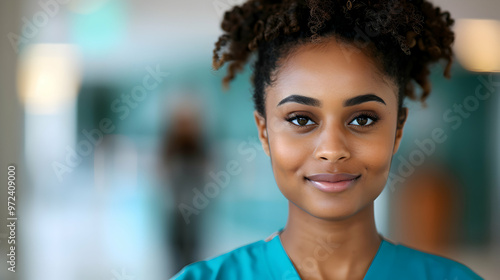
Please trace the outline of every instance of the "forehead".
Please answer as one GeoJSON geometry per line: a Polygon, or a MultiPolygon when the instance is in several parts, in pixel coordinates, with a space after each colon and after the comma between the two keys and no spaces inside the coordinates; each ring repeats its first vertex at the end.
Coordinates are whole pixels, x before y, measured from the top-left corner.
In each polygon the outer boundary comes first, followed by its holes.
{"type": "Polygon", "coordinates": [[[358,94],[375,93],[390,102],[397,103],[397,88],[393,81],[380,71],[372,58],[355,46],[338,41],[334,37],[318,45],[309,43],[300,46],[279,62],[277,70],[274,75],[276,80],[271,89],[273,93],[269,98],[279,101],[287,95],[299,93],[323,99],[328,98],[346,99],[358,94]]]}

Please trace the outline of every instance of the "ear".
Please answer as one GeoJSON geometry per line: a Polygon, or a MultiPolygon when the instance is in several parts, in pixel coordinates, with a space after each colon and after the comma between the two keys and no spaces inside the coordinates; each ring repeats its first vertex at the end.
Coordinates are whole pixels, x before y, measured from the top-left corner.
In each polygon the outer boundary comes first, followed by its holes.
{"type": "Polygon", "coordinates": [[[397,128],[395,138],[395,142],[393,151],[393,155],[398,151],[403,134],[403,129],[407,119],[408,113],[408,108],[404,107],[401,110],[400,114],[398,115],[397,128]]]}
{"type": "Polygon", "coordinates": [[[268,136],[266,122],[265,118],[256,110],[254,112],[254,116],[256,123],[258,131],[258,136],[264,150],[267,155],[270,156],[269,147],[268,136]]]}

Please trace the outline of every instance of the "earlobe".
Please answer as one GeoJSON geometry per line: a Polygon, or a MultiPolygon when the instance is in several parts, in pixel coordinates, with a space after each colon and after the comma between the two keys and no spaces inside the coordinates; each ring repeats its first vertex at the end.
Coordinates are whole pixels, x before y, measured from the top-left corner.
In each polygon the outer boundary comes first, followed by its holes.
{"type": "Polygon", "coordinates": [[[395,142],[393,151],[393,155],[398,151],[402,137],[403,133],[403,129],[407,119],[408,115],[408,108],[404,107],[403,107],[398,115],[397,126],[395,138],[395,142]]]}
{"type": "Polygon", "coordinates": [[[256,123],[258,131],[258,136],[264,150],[267,155],[270,156],[269,149],[268,140],[268,136],[266,123],[266,119],[262,116],[255,110],[254,112],[254,116],[256,123]]]}

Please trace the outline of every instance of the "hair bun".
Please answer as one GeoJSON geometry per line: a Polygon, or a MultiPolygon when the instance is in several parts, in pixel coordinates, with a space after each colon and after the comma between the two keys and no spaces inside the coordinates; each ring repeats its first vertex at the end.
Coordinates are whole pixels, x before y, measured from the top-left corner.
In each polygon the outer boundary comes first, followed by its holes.
{"type": "Polygon", "coordinates": [[[402,99],[406,96],[416,100],[412,80],[415,81],[423,90],[419,100],[424,101],[432,89],[428,78],[430,65],[442,59],[448,61],[443,74],[449,78],[453,54],[452,49],[454,34],[451,28],[454,22],[450,15],[426,0],[254,0],[250,0],[240,5],[236,6],[225,13],[221,25],[224,32],[216,43],[213,53],[213,68],[218,69],[228,62],[228,72],[223,81],[225,87],[234,78],[237,72],[241,71],[252,53],[257,53],[254,70],[253,80],[255,88],[254,99],[258,108],[263,108],[256,103],[262,103],[265,86],[271,84],[272,80],[270,76],[276,65],[277,60],[288,53],[293,46],[303,42],[321,42],[322,38],[334,34],[348,42],[355,43],[363,37],[373,45],[386,73],[397,81],[402,99]]]}

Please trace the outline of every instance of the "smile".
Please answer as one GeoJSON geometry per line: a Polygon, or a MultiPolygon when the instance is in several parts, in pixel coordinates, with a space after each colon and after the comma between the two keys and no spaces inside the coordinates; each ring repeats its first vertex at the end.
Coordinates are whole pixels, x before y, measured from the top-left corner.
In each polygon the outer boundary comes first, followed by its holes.
{"type": "Polygon", "coordinates": [[[322,176],[318,176],[315,179],[314,176],[307,178],[306,176],[306,180],[310,182],[314,187],[321,191],[331,193],[336,193],[344,191],[351,187],[361,176],[361,175],[356,176],[350,175],[346,176],[340,180],[329,180],[321,179],[322,176]]]}

